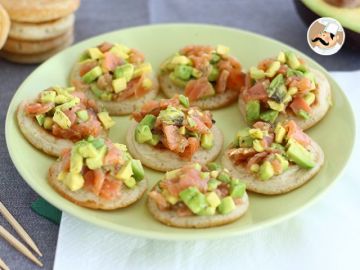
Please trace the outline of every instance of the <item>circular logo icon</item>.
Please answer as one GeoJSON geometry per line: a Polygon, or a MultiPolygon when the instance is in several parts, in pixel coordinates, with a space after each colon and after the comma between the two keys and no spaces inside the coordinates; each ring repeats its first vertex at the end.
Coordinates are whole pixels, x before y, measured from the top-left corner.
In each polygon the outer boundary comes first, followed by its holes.
{"type": "Polygon", "coordinates": [[[313,51],[321,55],[332,55],[338,52],[341,48],[344,43],[345,39],[345,33],[343,28],[340,23],[336,20],[332,18],[327,17],[323,17],[316,20],[311,24],[307,32],[307,40],[310,47],[313,51]]]}

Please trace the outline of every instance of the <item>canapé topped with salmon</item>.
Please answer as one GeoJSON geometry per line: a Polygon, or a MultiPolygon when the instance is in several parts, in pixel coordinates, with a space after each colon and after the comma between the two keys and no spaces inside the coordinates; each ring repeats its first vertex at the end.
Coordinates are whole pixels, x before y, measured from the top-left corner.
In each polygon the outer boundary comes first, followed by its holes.
{"type": "Polygon", "coordinates": [[[165,149],[175,153],[185,160],[191,160],[192,156],[200,149],[211,149],[214,144],[214,138],[212,130],[214,121],[210,111],[203,111],[195,107],[190,107],[188,98],[182,95],[177,95],[171,99],[153,100],[146,103],[137,111],[132,114],[134,118],[138,123],[135,130],[135,139],[137,143],[150,145],[158,149],[165,149]]]}
{"type": "Polygon", "coordinates": [[[256,66],[251,67],[247,75],[246,84],[245,89],[240,96],[239,104],[248,123],[253,123],[260,120],[272,123],[278,120],[283,120],[289,117],[297,122],[304,129],[309,127],[321,119],[326,112],[329,106],[329,102],[330,92],[329,86],[320,85],[323,76],[316,71],[308,67],[303,59],[297,56],[294,52],[289,51],[287,52],[280,52],[277,58],[269,58],[262,61],[256,66]]]}
{"type": "Polygon", "coordinates": [[[90,90],[96,98],[105,101],[120,101],[128,99],[132,97],[139,98],[143,96],[153,88],[153,81],[149,77],[152,71],[150,63],[145,62],[145,58],[143,54],[136,49],[127,47],[122,44],[105,42],[97,46],[86,50],[81,56],[78,63],[74,68],[71,75],[71,84],[80,90],[90,90]]]}
{"type": "Polygon", "coordinates": [[[190,45],[181,49],[173,56],[167,59],[161,66],[161,73],[159,78],[161,87],[163,91],[168,97],[172,97],[175,93],[182,94],[188,97],[191,102],[205,109],[218,108],[226,105],[235,100],[244,85],[244,76],[241,65],[237,59],[229,55],[229,48],[219,44],[216,48],[212,46],[194,45],[190,45]]]}
{"type": "Polygon", "coordinates": [[[100,111],[94,101],[87,98],[83,92],[75,91],[75,87],[65,88],[54,86],[43,91],[38,95],[37,99],[31,102],[26,102],[23,107],[25,115],[34,119],[36,124],[57,138],[67,139],[73,141],[81,140],[90,136],[99,136],[116,123],[111,118],[106,111],[100,111]]]}

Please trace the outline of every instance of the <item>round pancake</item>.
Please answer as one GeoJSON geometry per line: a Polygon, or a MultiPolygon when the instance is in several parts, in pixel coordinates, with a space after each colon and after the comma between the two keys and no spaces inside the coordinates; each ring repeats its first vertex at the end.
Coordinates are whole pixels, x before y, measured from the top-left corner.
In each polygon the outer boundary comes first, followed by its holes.
{"type": "Polygon", "coordinates": [[[31,41],[40,40],[40,41],[54,38],[59,36],[63,34],[73,28],[75,17],[73,13],[67,16],[56,20],[42,23],[25,23],[12,21],[9,33],[9,37],[13,39],[31,41]]]}
{"type": "Polygon", "coordinates": [[[75,12],[78,8],[80,4],[80,0],[15,0],[0,0],[0,2],[5,8],[9,14],[12,21],[24,22],[37,23],[41,22],[45,22],[58,19],[66,16],[75,12]]]}
{"type": "Polygon", "coordinates": [[[152,169],[164,172],[180,168],[181,167],[190,162],[197,162],[201,164],[206,164],[216,159],[222,149],[223,143],[223,135],[221,131],[214,125],[211,129],[214,135],[214,145],[211,149],[207,150],[201,149],[196,152],[193,156],[191,161],[187,161],[182,159],[175,153],[169,150],[165,149],[157,149],[147,144],[140,144],[136,142],[135,138],[135,129],[138,123],[134,121],[128,130],[126,137],[126,141],[128,149],[132,156],[137,159],[141,160],[142,164],[152,169]]]}
{"type": "Polygon", "coordinates": [[[46,60],[69,46],[73,43],[73,35],[71,35],[69,39],[64,43],[60,46],[48,51],[40,53],[34,54],[22,54],[12,53],[4,51],[0,51],[0,57],[1,57],[9,61],[22,64],[35,64],[40,63],[46,60]]]}
{"type": "Polygon", "coordinates": [[[288,170],[281,174],[273,177],[268,180],[263,181],[254,176],[254,174],[248,171],[244,166],[240,165],[235,165],[230,159],[227,154],[227,151],[225,151],[222,159],[222,165],[229,170],[233,177],[241,179],[246,185],[247,190],[262,194],[269,195],[273,195],[286,193],[295,189],[301,186],[310,180],[314,176],[318,173],[322,166],[324,162],[324,154],[322,150],[318,144],[312,139],[310,145],[310,150],[314,156],[316,164],[313,168],[309,169],[310,170],[300,168],[298,165],[290,165],[288,170]]]}
{"type": "Polygon", "coordinates": [[[10,20],[8,14],[1,4],[0,5],[0,49],[2,48],[5,43],[7,39],[10,27],[10,20]]]}
{"type": "Polygon", "coordinates": [[[4,45],[3,50],[11,53],[24,54],[36,54],[45,52],[56,48],[67,42],[73,34],[73,30],[71,27],[67,32],[57,37],[50,39],[39,41],[30,41],[20,40],[9,38],[4,45]]]}
{"type": "Polygon", "coordinates": [[[48,182],[60,195],[74,203],[81,206],[94,209],[108,210],[112,210],[126,207],[134,203],[139,200],[147,189],[147,183],[146,178],[138,182],[136,187],[132,189],[127,189],[123,184],[120,191],[121,194],[119,198],[115,200],[107,200],[97,196],[93,193],[82,189],[77,191],[72,191],[67,188],[63,182],[58,180],[57,178],[60,173],[62,168],[60,162],[56,161],[50,168],[48,174],[48,182]]]}
{"type": "MultiPolygon", "coordinates": [[[[281,122],[287,119],[290,120],[294,120],[299,127],[304,130],[308,129],[313,126],[320,121],[321,121],[328,111],[331,105],[331,89],[330,85],[328,81],[323,73],[315,69],[310,68],[310,70],[315,76],[316,80],[318,84],[318,89],[315,94],[316,96],[316,103],[311,106],[312,110],[309,119],[305,120],[298,117],[293,114],[280,114],[276,121],[277,122],[281,122]]],[[[238,102],[238,105],[242,116],[246,120],[246,106],[240,95],[238,102]]]]}

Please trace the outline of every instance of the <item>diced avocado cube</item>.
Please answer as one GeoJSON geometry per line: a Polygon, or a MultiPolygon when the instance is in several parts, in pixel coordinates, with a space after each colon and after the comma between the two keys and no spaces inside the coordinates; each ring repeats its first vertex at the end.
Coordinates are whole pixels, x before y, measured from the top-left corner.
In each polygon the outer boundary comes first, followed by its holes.
{"type": "Polygon", "coordinates": [[[195,68],[192,69],[192,74],[191,74],[193,77],[198,79],[199,78],[202,76],[202,72],[199,70],[195,68]]]}
{"type": "Polygon", "coordinates": [[[281,144],[284,138],[285,138],[286,132],[285,128],[279,123],[276,127],[274,133],[275,131],[275,142],[281,144]]]}
{"type": "Polygon", "coordinates": [[[247,122],[251,123],[259,119],[260,115],[260,102],[257,100],[252,100],[246,103],[246,116],[247,122]]]}
{"type": "Polygon", "coordinates": [[[221,203],[221,199],[219,197],[216,192],[213,191],[207,194],[206,195],[206,200],[209,206],[214,207],[212,208],[217,208],[220,204],[221,203]]]}
{"type": "Polygon", "coordinates": [[[42,104],[43,103],[55,102],[56,92],[51,90],[49,90],[41,92],[40,96],[40,100],[42,104]]]}
{"type": "Polygon", "coordinates": [[[284,52],[282,51],[280,51],[277,57],[277,61],[278,61],[283,64],[286,63],[286,56],[284,52]]]}
{"type": "Polygon", "coordinates": [[[187,81],[191,78],[192,72],[192,68],[191,66],[183,65],[176,65],[174,71],[174,75],[178,78],[182,80],[187,81]]]}
{"type": "Polygon", "coordinates": [[[222,184],[221,183],[221,181],[219,181],[213,178],[211,178],[208,182],[207,189],[208,187],[208,191],[213,191],[217,189],[218,185],[222,184]]]}
{"type": "Polygon", "coordinates": [[[87,158],[85,161],[86,165],[89,169],[94,170],[102,167],[103,164],[103,160],[107,151],[107,148],[104,144],[98,151],[96,156],[92,158],[87,158]]]}
{"type": "Polygon", "coordinates": [[[250,75],[251,79],[252,79],[256,80],[261,79],[265,77],[265,72],[262,70],[255,67],[251,67],[250,70],[250,75]]]}
{"type": "Polygon", "coordinates": [[[310,117],[309,113],[303,110],[299,110],[297,113],[297,117],[298,116],[306,120],[310,118],[310,117]]]}
{"type": "Polygon", "coordinates": [[[315,102],[316,97],[314,93],[312,92],[308,92],[308,93],[303,96],[305,97],[303,97],[306,103],[310,106],[315,102]]]}
{"type": "Polygon", "coordinates": [[[160,111],[158,118],[164,123],[170,125],[178,125],[176,126],[182,125],[185,117],[184,113],[180,110],[172,106],[168,106],[165,110],[160,111]]]}
{"type": "Polygon", "coordinates": [[[210,207],[209,206],[205,208],[198,213],[199,216],[211,216],[215,215],[216,211],[216,208],[210,207]]]}
{"type": "Polygon", "coordinates": [[[97,139],[93,139],[91,142],[92,145],[97,149],[98,149],[104,146],[105,144],[104,139],[100,138],[95,138],[97,139]]]}
{"type": "Polygon", "coordinates": [[[126,64],[116,67],[115,71],[114,69],[114,74],[115,78],[125,78],[127,83],[128,82],[132,79],[132,78],[134,71],[134,65],[130,64],[131,63],[126,63],[126,64]]]}
{"type": "Polygon", "coordinates": [[[121,180],[125,180],[130,178],[133,174],[132,166],[132,162],[133,161],[129,160],[122,166],[115,176],[117,179],[121,180]]]}
{"type": "Polygon", "coordinates": [[[278,116],[279,112],[277,111],[271,110],[267,110],[269,111],[266,111],[260,114],[260,119],[266,122],[274,123],[278,116]]]}
{"type": "Polygon", "coordinates": [[[231,197],[235,199],[238,198],[242,198],[245,192],[246,188],[246,187],[245,183],[241,182],[239,182],[239,183],[231,187],[231,189],[230,193],[231,197]]]}
{"type": "Polygon", "coordinates": [[[74,148],[71,153],[70,162],[70,172],[73,173],[80,173],[82,171],[83,163],[83,157],[78,153],[76,148],[74,148]]]}
{"type": "Polygon", "coordinates": [[[142,87],[146,89],[150,89],[153,85],[153,81],[152,80],[148,78],[144,78],[143,82],[142,83],[142,87]]]}
{"type": "Polygon", "coordinates": [[[287,93],[292,96],[296,94],[298,91],[297,87],[292,86],[291,88],[290,86],[287,93]]]}
{"type": "Polygon", "coordinates": [[[151,130],[154,126],[156,121],[156,116],[155,116],[151,114],[147,114],[140,122],[139,125],[145,125],[149,127],[151,130]]]}
{"type": "Polygon", "coordinates": [[[43,125],[44,128],[49,130],[52,129],[53,124],[54,122],[51,117],[45,117],[43,125]]]}
{"type": "MultiPolygon", "coordinates": [[[[267,92],[269,97],[272,97],[279,88],[284,85],[284,76],[282,74],[278,74],[271,82],[268,88],[267,87],[267,92]]],[[[286,92],[286,89],[285,90],[286,92]]]]}
{"type": "Polygon", "coordinates": [[[90,59],[90,57],[88,51],[84,51],[86,52],[83,52],[80,56],[78,60],[78,62],[82,62],[90,59]]]}
{"type": "Polygon", "coordinates": [[[236,206],[232,197],[230,196],[226,196],[228,197],[224,197],[221,201],[221,203],[217,208],[219,212],[220,213],[224,215],[229,213],[235,210],[236,206]]]}
{"type": "Polygon", "coordinates": [[[196,170],[201,171],[202,169],[202,165],[199,163],[193,163],[193,166],[196,170]]]}
{"type": "Polygon", "coordinates": [[[267,102],[269,106],[272,110],[279,111],[279,112],[284,111],[285,107],[286,106],[282,103],[278,103],[272,100],[268,100],[267,102]]]}
{"type": "Polygon", "coordinates": [[[86,109],[82,110],[80,110],[76,112],[76,114],[80,120],[84,121],[85,122],[89,119],[89,115],[86,109]]]}
{"type": "Polygon", "coordinates": [[[133,78],[135,78],[141,76],[142,74],[149,73],[152,71],[152,67],[150,63],[143,63],[141,64],[134,69],[133,78]]]}
{"type": "Polygon", "coordinates": [[[280,69],[281,65],[282,64],[278,61],[275,61],[270,64],[270,65],[267,69],[265,73],[265,76],[270,78],[275,76],[279,69],[280,69]]]}
{"type": "Polygon", "coordinates": [[[263,146],[264,145],[262,145],[260,140],[253,140],[253,148],[258,152],[263,152],[265,150],[263,146]]]}
{"type": "Polygon", "coordinates": [[[176,55],[178,56],[174,56],[171,60],[171,65],[175,66],[178,65],[187,65],[191,64],[191,60],[187,57],[182,55],[176,55]]]}
{"type": "Polygon", "coordinates": [[[93,158],[97,156],[98,152],[95,146],[91,143],[87,143],[80,145],[77,150],[80,155],[84,158],[93,158]]]}
{"type": "Polygon", "coordinates": [[[63,129],[67,129],[70,128],[71,124],[71,122],[67,115],[60,110],[55,110],[55,112],[53,116],[53,121],[57,124],[63,129]]]}
{"type": "Polygon", "coordinates": [[[210,172],[201,172],[200,174],[200,178],[204,180],[205,179],[209,179],[210,177],[210,172]]]}
{"type": "Polygon", "coordinates": [[[250,138],[257,139],[263,139],[263,133],[260,129],[254,128],[249,130],[249,135],[252,137],[250,138]]]}
{"type": "Polygon", "coordinates": [[[152,138],[148,141],[146,141],[146,143],[152,145],[152,146],[156,146],[160,141],[160,135],[156,134],[152,134],[152,138]]]}
{"type": "Polygon", "coordinates": [[[133,174],[133,176],[136,181],[140,181],[144,179],[144,170],[142,165],[140,161],[141,160],[137,160],[133,159],[132,161],[131,159],[131,163],[133,174]]]}
{"type": "Polygon", "coordinates": [[[201,137],[201,147],[207,150],[212,148],[214,144],[214,138],[212,133],[210,132],[211,133],[202,134],[201,137]]]}
{"type": "Polygon", "coordinates": [[[93,94],[97,97],[100,98],[103,92],[104,94],[104,91],[100,90],[97,85],[96,83],[92,83],[91,85],[90,83],[90,89],[93,94]]]}
{"type": "Polygon", "coordinates": [[[288,51],[290,52],[286,52],[287,64],[291,67],[289,68],[295,69],[299,68],[301,64],[297,57],[296,56],[294,52],[288,51]]]}
{"type": "Polygon", "coordinates": [[[218,79],[219,75],[219,70],[216,66],[212,65],[210,65],[210,71],[208,76],[208,80],[212,82],[216,81],[218,79]]]}
{"type": "Polygon", "coordinates": [[[180,174],[181,170],[182,169],[174,169],[176,170],[168,171],[165,173],[165,180],[169,180],[174,179],[180,174]]]}
{"type": "Polygon", "coordinates": [[[217,178],[218,180],[225,183],[229,183],[231,181],[231,177],[225,172],[220,172],[219,176],[217,178]]]}
{"type": "Polygon", "coordinates": [[[82,80],[87,84],[89,84],[94,81],[100,76],[103,74],[102,70],[100,66],[97,66],[95,67],[86,73],[82,76],[82,80]]]}
{"type": "Polygon", "coordinates": [[[250,168],[250,171],[255,173],[259,171],[260,167],[258,164],[252,164],[250,168]]]}
{"type": "Polygon", "coordinates": [[[221,165],[215,162],[212,162],[207,164],[207,168],[212,171],[219,170],[221,170],[222,166],[221,168],[221,165]]]}
{"type": "Polygon", "coordinates": [[[126,89],[127,87],[127,82],[125,77],[120,77],[120,78],[113,80],[112,83],[113,89],[115,93],[118,93],[126,89]]]}
{"type": "Polygon", "coordinates": [[[76,106],[76,105],[80,103],[80,99],[77,97],[75,97],[69,101],[57,106],[56,108],[60,110],[64,110],[64,111],[76,106]]]}
{"type": "Polygon", "coordinates": [[[289,165],[289,163],[287,159],[283,156],[279,154],[276,153],[275,156],[276,159],[280,162],[282,170],[282,172],[288,169],[289,165]]]}
{"type": "Polygon", "coordinates": [[[175,72],[172,72],[169,74],[169,78],[172,82],[173,83],[178,87],[185,88],[187,84],[187,81],[182,80],[177,77],[174,73],[175,72]]]}
{"type": "Polygon", "coordinates": [[[272,143],[271,146],[271,148],[280,150],[281,151],[285,151],[285,147],[282,145],[278,143],[272,143]]]}
{"type": "Polygon", "coordinates": [[[215,64],[219,62],[221,58],[221,57],[220,55],[216,53],[212,53],[212,55],[210,61],[211,64],[215,64]]]}
{"type": "Polygon", "coordinates": [[[197,214],[207,207],[207,204],[205,195],[199,192],[193,196],[188,202],[184,202],[190,209],[194,214],[197,214]]]}
{"type": "Polygon", "coordinates": [[[109,51],[111,53],[112,53],[117,56],[125,60],[129,58],[129,55],[130,49],[123,45],[119,44],[115,44],[109,51]]]}
{"type": "Polygon", "coordinates": [[[289,68],[288,69],[286,73],[287,78],[288,77],[295,76],[302,77],[304,75],[303,72],[300,71],[295,69],[289,68]]]}
{"type": "Polygon", "coordinates": [[[61,104],[71,101],[71,97],[60,94],[56,96],[55,95],[54,102],[57,104],[61,104]]]}
{"type": "Polygon", "coordinates": [[[123,180],[123,181],[126,186],[131,189],[135,187],[136,185],[136,180],[132,177],[128,178],[123,180]]]}
{"type": "Polygon", "coordinates": [[[190,105],[189,100],[186,96],[182,95],[179,95],[179,100],[180,104],[182,104],[185,108],[189,108],[190,105]]]}
{"type": "Polygon", "coordinates": [[[72,172],[68,173],[63,181],[66,186],[72,191],[76,191],[81,189],[84,185],[85,182],[83,176],[79,173],[70,173],[72,172]]]}
{"type": "Polygon", "coordinates": [[[40,115],[36,115],[35,117],[37,121],[40,126],[44,126],[43,125],[45,121],[45,115],[43,114],[38,114],[40,115]]]}
{"type": "Polygon", "coordinates": [[[316,87],[316,80],[315,76],[312,72],[308,71],[306,71],[305,73],[304,71],[304,76],[309,79],[310,79],[310,80],[312,84],[311,89],[309,90],[314,90],[316,87]]]}
{"type": "Polygon", "coordinates": [[[97,48],[90,48],[88,49],[88,53],[90,57],[90,58],[95,60],[96,59],[100,59],[104,57],[104,54],[97,48]]]}
{"type": "Polygon", "coordinates": [[[151,140],[152,138],[152,133],[150,127],[146,125],[140,125],[138,124],[135,130],[135,139],[138,143],[142,143],[141,144],[151,140]]]}
{"type": "Polygon", "coordinates": [[[218,45],[216,49],[216,53],[220,55],[226,55],[228,54],[230,50],[229,47],[227,47],[223,45],[218,45]]]}
{"type": "Polygon", "coordinates": [[[270,162],[268,161],[266,161],[260,166],[258,174],[261,180],[265,181],[266,180],[270,179],[274,174],[274,170],[270,162]]]}
{"type": "Polygon", "coordinates": [[[309,169],[313,168],[316,164],[314,160],[314,158],[311,152],[310,152],[300,144],[294,141],[292,141],[289,146],[286,152],[287,156],[288,156],[289,160],[295,163],[302,168],[309,169]]]}
{"type": "Polygon", "coordinates": [[[105,129],[108,129],[115,125],[115,121],[110,117],[108,112],[104,111],[97,114],[97,115],[99,119],[103,125],[105,129]]]}

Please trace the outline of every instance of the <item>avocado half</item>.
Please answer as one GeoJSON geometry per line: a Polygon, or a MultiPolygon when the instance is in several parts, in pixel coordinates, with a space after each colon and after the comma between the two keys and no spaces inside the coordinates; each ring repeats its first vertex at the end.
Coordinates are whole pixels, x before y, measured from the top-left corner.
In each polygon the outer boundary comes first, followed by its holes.
{"type": "Polygon", "coordinates": [[[339,21],[342,25],[345,31],[345,42],[344,46],[356,49],[360,48],[360,0],[336,0],[294,0],[295,6],[297,11],[299,15],[306,24],[308,26],[315,20],[321,17],[330,17],[335,19],[339,21]]]}

